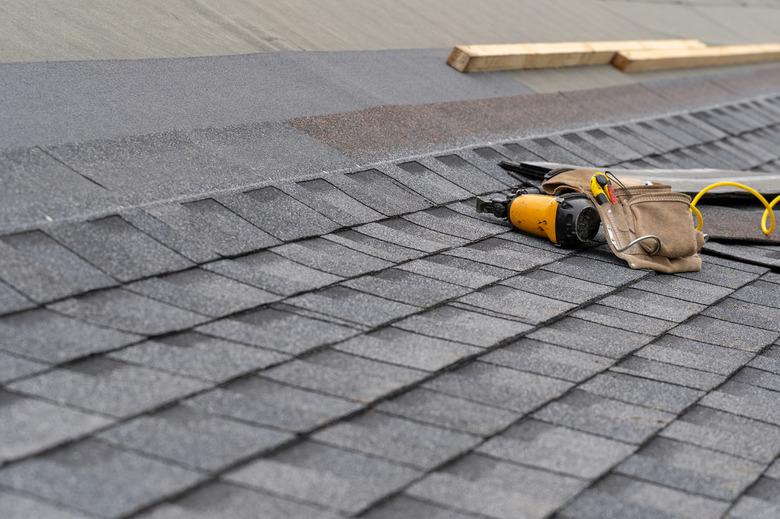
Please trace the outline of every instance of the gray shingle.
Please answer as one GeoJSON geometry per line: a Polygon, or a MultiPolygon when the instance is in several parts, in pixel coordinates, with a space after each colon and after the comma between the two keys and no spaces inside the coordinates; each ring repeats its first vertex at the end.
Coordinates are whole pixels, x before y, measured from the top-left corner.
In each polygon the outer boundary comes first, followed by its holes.
{"type": "MultiPolygon", "coordinates": [[[[437,207],[403,216],[405,219],[424,227],[471,241],[506,232],[506,226],[491,223],[459,213],[447,207],[437,207]]],[[[472,214],[477,215],[476,210],[472,214]]]]}
{"type": "Polygon", "coordinates": [[[312,429],[356,411],[360,406],[342,399],[292,387],[269,380],[250,376],[192,398],[183,402],[186,406],[218,416],[222,416],[259,425],[300,432],[312,429]]]}
{"type": "Polygon", "coordinates": [[[589,321],[568,317],[563,319],[529,334],[528,337],[534,339],[612,358],[622,357],[652,340],[649,336],[606,327],[589,321]]]}
{"type": "Polygon", "coordinates": [[[340,341],[357,333],[354,329],[321,320],[299,315],[286,311],[287,307],[263,309],[217,321],[198,327],[196,331],[209,335],[251,345],[280,351],[297,355],[328,343],[340,341]]]}
{"type": "Polygon", "coordinates": [[[423,334],[482,347],[488,347],[496,344],[508,338],[513,337],[532,328],[530,325],[511,320],[468,311],[462,308],[445,305],[406,318],[395,323],[395,327],[423,334]]]}
{"type": "MultiPolygon", "coordinates": [[[[198,244],[201,248],[209,250],[223,256],[242,254],[278,244],[279,240],[255,226],[212,198],[179,204],[173,203],[150,206],[146,211],[173,231],[183,234],[188,241],[198,244]]],[[[149,233],[165,243],[157,233],[149,233]]],[[[185,250],[178,249],[184,254],[185,250]]],[[[136,221],[131,218],[131,223],[136,221]]]]}
{"type": "Polygon", "coordinates": [[[704,392],[671,384],[631,376],[612,372],[599,375],[578,387],[582,390],[610,398],[670,412],[678,413],[690,405],[705,393],[704,392]]]}
{"type": "Polygon", "coordinates": [[[734,500],[761,473],[762,465],[721,453],[663,438],[658,437],[616,468],[617,472],[674,488],[719,499],[734,500]]]}
{"type": "MultiPolygon", "coordinates": [[[[29,231],[0,237],[0,277],[25,295],[38,302],[45,302],[83,292],[112,285],[114,281],[108,276],[88,263],[41,231],[29,231]]],[[[16,307],[23,304],[17,301],[16,307]]]]}
{"type": "Polygon", "coordinates": [[[106,358],[94,358],[10,384],[11,389],[25,393],[40,396],[53,401],[118,417],[128,416],[169,402],[205,388],[204,384],[195,380],[167,374],[160,371],[134,366],[106,358]]]}
{"type": "Polygon", "coordinates": [[[219,317],[265,304],[279,299],[279,297],[271,293],[217,274],[200,269],[192,269],[177,273],[132,283],[125,287],[131,291],[188,310],[213,317],[219,317]]]}
{"type": "Polygon", "coordinates": [[[476,355],[480,349],[460,343],[424,336],[393,327],[388,327],[372,333],[355,337],[334,346],[336,350],[389,363],[426,371],[437,371],[466,357],[476,355]]]}
{"type": "Polygon", "coordinates": [[[633,353],[637,356],[659,361],[665,363],[703,370],[723,375],[729,375],[742,366],[751,359],[752,354],[731,348],[726,348],[674,336],[667,335],[633,353]]]}
{"type": "Polygon", "coordinates": [[[552,262],[560,258],[560,254],[524,245],[496,237],[492,237],[470,245],[449,250],[446,254],[502,268],[507,268],[519,272],[552,262]]]}
{"type": "Polygon", "coordinates": [[[387,164],[382,167],[384,173],[395,179],[408,188],[420,194],[427,199],[437,204],[441,204],[456,200],[468,198],[472,194],[416,161],[409,161],[395,165],[387,164]]]}
{"type": "Polygon", "coordinates": [[[574,304],[569,303],[526,292],[506,286],[492,286],[459,298],[458,302],[517,318],[527,323],[536,324],[548,320],[574,308],[574,304]]]}
{"type": "Polygon", "coordinates": [[[442,507],[403,495],[399,495],[379,504],[361,517],[368,519],[395,519],[403,517],[407,518],[446,519],[466,519],[473,518],[473,516],[459,513],[447,508],[442,507]]]}
{"type": "Polygon", "coordinates": [[[36,305],[19,292],[4,282],[0,281],[0,315],[34,308],[36,305]]]}
{"type": "Polygon", "coordinates": [[[3,510],[5,519],[27,519],[31,518],[40,519],[83,519],[84,516],[71,511],[66,510],[59,506],[48,504],[42,501],[18,494],[5,491],[0,491],[0,510],[3,510]]]}
{"type": "Polygon", "coordinates": [[[396,263],[405,261],[423,256],[425,253],[422,251],[405,247],[375,238],[351,229],[346,230],[326,235],[322,237],[335,242],[354,250],[396,263]]]}
{"type": "Polygon", "coordinates": [[[537,419],[630,443],[639,444],[674,419],[675,415],[666,412],[638,406],[579,390],[575,390],[558,400],[548,404],[533,415],[537,419]]]}
{"type": "Polygon", "coordinates": [[[634,288],[668,296],[696,303],[709,305],[724,297],[733,291],[728,288],[676,276],[660,276],[656,275],[640,281],[633,285],[634,288]]]}
{"type": "Polygon", "coordinates": [[[776,345],[772,345],[748,363],[749,366],[776,374],[776,375],[780,375],[780,347],[776,345]]]}
{"type": "Polygon", "coordinates": [[[594,479],[631,454],[635,448],[630,445],[581,432],[529,419],[490,439],[478,448],[478,452],[492,456],[498,459],[504,459],[531,466],[586,479],[594,479]]]}
{"type": "Polygon", "coordinates": [[[110,419],[64,407],[56,406],[40,400],[17,395],[0,390],[0,434],[3,440],[0,450],[0,463],[22,458],[67,441],[74,439],[110,424],[110,419]]]}
{"type": "Polygon", "coordinates": [[[696,406],[665,428],[660,434],[666,437],[763,463],[771,462],[780,452],[780,428],[764,423],[705,407],[696,406]]]}
{"type": "Polygon", "coordinates": [[[425,307],[431,306],[445,300],[454,298],[468,293],[470,289],[416,274],[405,270],[395,269],[389,269],[381,272],[345,281],[343,285],[365,292],[403,303],[425,307]]]}
{"type": "Polygon", "coordinates": [[[634,332],[650,335],[657,335],[661,334],[675,326],[674,322],[654,318],[646,315],[629,312],[614,307],[597,304],[592,304],[573,313],[572,316],[585,320],[590,321],[612,327],[634,332]]]}
{"type": "Polygon", "coordinates": [[[780,308],[769,307],[731,298],[728,298],[708,308],[702,313],[707,316],[759,328],[780,332],[780,308]]]}
{"type": "Polygon", "coordinates": [[[605,151],[620,161],[628,161],[638,159],[642,157],[642,153],[633,149],[629,146],[619,141],[599,128],[587,131],[577,133],[577,136],[587,141],[598,148],[605,151]]]}
{"type": "Polygon", "coordinates": [[[713,263],[707,262],[699,272],[690,272],[677,274],[677,275],[694,280],[714,284],[725,287],[735,289],[757,278],[757,274],[731,268],[713,263]]]}
{"type": "Polygon", "coordinates": [[[269,234],[283,241],[287,241],[304,237],[324,234],[337,229],[339,225],[280,190],[274,187],[265,187],[237,194],[221,196],[216,199],[243,218],[269,234]]]}
{"type": "Polygon", "coordinates": [[[341,516],[323,509],[299,503],[258,491],[220,482],[213,482],[190,493],[174,504],[166,504],[155,508],[151,513],[141,515],[145,519],[214,519],[228,516],[232,519],[286,519],[297,517],[311,519],[337,519],[341,516]]]}
{"type": "Polygon", "coordinates": [[[778,332],[767,331],[743,325],[728,322],[704,316],[698,316],[693,319],[672,329],[669,333],[673,335],[717,345],[739,349],[752,352],[757,352],[778,338],[778,332]]]}
{"type": "Polygon", "coordinates": [[[475,362],[453,371],[444,373],[425,383],[425,387],[454,396],[522,413],[527,412],[549,400],[558,397],[570,388],[572,384],[559,380],[479,362],[475,362]]]}
{"type": "Polygon", "coordinates": [[[748,366],[744,367],[732,377],[733,381],[756,386],[780,392],[780,375],[767,371],[756,369],[748,366]]]}
{"type": "Polygon", "coordinates": [[[356,418],[333,425],[313,435],[313,439],[320,442],[378,457],[402,464],[409,465],[422,470],[429,470],[473,447],[480,441],[479,437],[430,426],[376,412],[370,412],[356,418]]]}
{"type": "Polygon", "coordinates": [[[389,321],[414,313],[418,308],[403,303],[392,301],[369,294],[341,286],[336,286],[317,292],[312,292],[287,300],[290,305],[348,321],[369,326],[377,326],[389,321]]]}
{"type": "Polygon", "coordinates": [[[415,470],[357,453],[342,450],[312,441],[308,441],[277,453],[268,458],[259,460],[226,475],[226,479],[261,489],[353,513],[359,512],[374,502],[400,488],[417,477],[420,473],[415,470]]]}
{"type": "Polygon", "coordinates": [[[709,390],[720,384],[725,380],[725,376],[686,367],[678,366],[636,356],[628,356],[610,369],[612,371],[679,385],[696,389],[709,390]]]}
{"type": "Polygon", "coordinates": [[[780,402],[778,402],[777,393],[773,391],[759,387],[733,381],[729,381],[704,397],[699,404],[741,416],[780,425],[780,402]]]}
{"type": "Polygon", "coordinates": [[[598,303],[603,305],[630,311],[639,314],[659,319],[676,322],[681,322],[693,315],[705,309],[705,305],[685,301],[650,292],[628,288],[605,298],[598,303]]]}
{"type": "Polygon", "coordinates": [[[355,230],[366,235],[404,247],[415,249],[430,253],[451,247],[462,245],[467,241],[465,240],[431,230],[408,221],[402,218],[395,218],[375,223],[367,224],[356,228],[355,230]]]}
{"type": "Polygon", "coordinates": [[[647,271],[635,270],[626,267],[605,265],[603,262],[588,258],[576,256],[571,256],[566,258],[544,266],[543,269],[565,275],[574,278],[592,282],[605,284],[611,286],[618,286],[639,279],[648,275],[647,271]]]}
{"type": "Polygon", "coordinates": [[[537,138],[535,139],[525,139],[518,142],[517,145],[522,147],[539,156],[545,161],[567,164],[589,164],[588,161],[572,152],[567,149],[559,143],[555,142],[548,138],[537,138]]]}
{"type": "Polygon", "coordinates": [[[367,402],[386,395],[403,387],[418,381],[427,376],[425,372],[379,362],[335,351],[327,350],[308,357],[304,360],[290,362],[264,372],[263,376],[295,386],[323,392],[362,402],[367,402]]]}
{"type": "Polygon", "coordinates": [[[479,455],[470,455],[438,472],[432,473],[408,489],[407,493],[418,498],[467,512],[498,519],[516,519],[520,517],[532,519],[545,517],[583,489],[585,483],[576,479],[496,460],[479,455]]]}
{"type": "Polygon", "coordinates": [[[420,159],[420,162],[434,170],[439,171],[451,181],[475,194],[481,194],[501,190],[506,188],[506,184],[481,170],[458,155],[454,154],[436,156],[432,159],[420,159]]]}
{"type": "Polygon", "coordinates": [[[503,280],[502,283],[520,290],[565,301],[571,303],[580,304],[611,291],[610,287],[603,285],[554,273],[547,270],[540,269],[503,280]]]}
{"type": "Polygon", "coordinates": [[[780,480],[768,477],[761,477],[758,481],[747,490],[746,495],[760,499],[768,503],[771,503],[775,505],[780,505],[780,480]]]}
{"type": "Polygon", "coordinates": [[[274,248],[273,252],[301,264],[323,271],[340,276],[349,277],[357,276],[371,271],[380,270],[392,266],[389,262],[348,248],[332,241],[321,238],[313,238],[284,245],[274,248]]]}
{"type": "Polygon", "coordinates": [[[205,269],[253,286],[282,295],[290,295],[295,293],[314,289],[341,281],[340,277],[310,268],[268,251],[263,251],[231,260],[224,260],[204,265],[205,269]]]}
{"type": "Polygon", "coordinates": [[[101,433],[98,437],[107,442],[157,458],[162,458],[191,468],[212,471],[219,470],[237,461],[278,446],[292,439],[294,435],[266,428],[251,426],[235,421],[197,412],[193,408],[177,406],[149,416],[142,416],[101,433]]]}
{"type": "Polygon", "coordinates": [[[760,280],[753,283],[738,290],[734,293],[732,297],[751,303],[756,303],[776,308],[780,308],[780,291],[777,290],[776,284],[770,283],[760,280]]]}
{"type": "Polygon", "coordinates": [[[513,271],[495,266],[445,254],[438,254],[400,265],[396,268],[405,270],[443,281],[476,289],[504,278],[514,275],[513,271]]]}
{"type": "Polygon", "coordinates": [[[430,202],[417,193],[395,181],[385,174],[375,169],[371,169],[343,175],[333,175],[328,177],[329,181],[353,198],[379,212],[389,216],[420,210],[431,206],[430,202]]]}
{"type": "Polygon", "coordinates": [[[57,240],[104,272],[123,282],[131,281],[139,278],[184,269],[193,265],[190,261],[130,225],[118,216],[112,216],[101,219],[82,223],[65,224],[48,230],[57,240]]]}
{"type": "MultiPolygon", "coordinates": [[[[604,166],[620,162],[621,160],[587,140],[577,133],[567,133],[562,135],[550,136],[550,140],[563,147],[576,155],[585,159],[586,163],[593,164],[599,166],[604,166]]],[[[581,161],[575,164],[581,164],[581,161]]],[[[639,158],[635,156],[632,158],[639,158]]]]}
{"type": "Polygon", "coordinates": [[[49,306],[53,310],[101,326],[139,334],[154,335],[188,328],[207,321],[207,317],[138,295],[123,289],[112,289],[93,293],[77,298],[72,298],[49,306]]]}
{"type": "Polygon", "coordinates": [[[193,332],[185,333],[162,337],[154,341],[148,341],[111,353],[109,357],[166,371],[179,375],[219,382],[281,362],[290,357],[277,352],[255,348],[193,332]]]}
{"type": "Polygon", "coordinates": [[[601,128],[604,133],[612,137],[617,141],[636,151],[642,156],[651,155],[661,150],[650,143],[634,130],[626,126],[610,126],[601,128]]]}
{"type": "Polygon", "coordinates": [[[29,459],[0,471],[0,484],[80,510],[104,517],[117,517],[128,514],[167,496],[178,492],[196,483],[202,478],[199,474],[132,453],[119,450],[97,441],[89,440],[49,454],[42,457],[29,459]]]}
{"type": "Polygon", "coordinates": [[[321,178],[311,179],[290,185],[283,185],[282,189],[307,205],[314,208],[325,216],[343,226],[353,226],[381,219],[384,215],[354,199],[325,179],[321,178]]]}
{"type": "Polygon", "coordinates": [[[0,351],[0,385],[4,384],[18,378],[26,376],[48,369],[49,365],[29,360],[0,351]]]}
{"type": "Polygon", "coordinates": [[[502,366],[552,377],[578,382],[606,369],[613,363],[612,359],[529,339],[521,339],[501,348],[494,350],[480,358],[481,361],[502,366]]]}
{"type": "Polygon", "coordinates": [[[646,519],[719,519],[728,507],[728,503],[693,495],[666,487],[617,475],[610,475],[578,496],[559,513],[562,519],[603,519],[607,517],[628,517],[646,519]]]}
{"type": "Polygon", "coordinates": [[[780,515],[780,504],[776,504],[765,501],[761,499],[752,497],[747,495],[742,495],[735,505],[729,512],[727,519],[771,519],[780,515]]]}
{"type": "Polygon", "coordinates": [[[87,355],[117,348],[138,341],[140,336],[99,327],[47,310],[39,309],[0,318],[0,348],[30,358],[47,362],[63,362],[87,355]]]}
{"type": "Polygon", "coordinates": [[[376,408],[382,412],[412,419],[419,422],[423,422],[476,435],[486,436],[494,433],[504,428],[517,419],[519,415],[509,411],[473,402],[422,388],[416,388],[393,399],[382,402],[376,408]]]}

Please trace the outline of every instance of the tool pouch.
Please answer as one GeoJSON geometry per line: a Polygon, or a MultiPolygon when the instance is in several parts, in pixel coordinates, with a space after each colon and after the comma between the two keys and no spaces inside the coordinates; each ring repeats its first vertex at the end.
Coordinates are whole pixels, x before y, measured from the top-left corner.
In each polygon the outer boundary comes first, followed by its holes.
{"type": "Polygon", "coordinates": [[[601,218],[608,245],[614,254],[624,260],[633,268],[645,268],[667,273],[697,271],[701,270],[701,260],[699,253],[704,243],[704,235],[695,229],[689,207],[690,197],[682,193],[673,192],[670,186],[656,183],[648,185],[639,179],[624,177],[619,178],[624,187],[613,189],[618,203],[606,203],[599,205],[590,192],[590,179],[598,171],[593,169],[575,169],[559,173],[545,181],[541,186],[546,193],[556,195],[573,191],[583,193],[591,199],[601,218]],[[658,239],[645,239],[629,245],[633,241],[644,236],[654,236],[658,239]]]}

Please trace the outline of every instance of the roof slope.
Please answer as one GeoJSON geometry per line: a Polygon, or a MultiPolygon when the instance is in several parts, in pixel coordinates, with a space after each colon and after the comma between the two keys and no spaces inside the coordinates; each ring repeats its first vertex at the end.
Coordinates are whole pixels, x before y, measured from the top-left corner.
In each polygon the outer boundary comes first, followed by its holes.
{"type": "MultiPolygon", "coordinates": [[[[626,268],[598,246],[576,251],[562,250],[475,215],[470,198],[514,183],[495,163],[502,157],[630,167],[666,166],[776,168],[780,157],[780,98],[754,94],[674,114],[637,119],[638,106],[612,92],[571,94],[583,111],[623,103],[604,127],[571,126],[533,132],[532,121],[516,121],[515,140],[428,154],[447,145],[424,127],[387,144],[370,125],[379,119],[386,130],[406,124],[391,108],[381,110],[295,120],[294,126],[347,157],[380,160],[395,152],[408,158],[298,178],[291,173],[258,185],[202,192],[173,200],[153,194],[136,204],[113,206],[43,224],[37,217],[0,237],[0,510],[23,517],[466,517],[744,517],[778,514],[780,431],[780,304],[777,274],[755,263],[705,253],[702,273],[664,276],[626,268]],[[365,131],[344,136],[360,120],[365,131]],[[339,131],[325,132],[329,119],[339,131]]],[[[104,161],[99,149],[18,150],[2,159],[26,172],[40,160],[51,174],[51,161],[93,183],[98,173],[120,183],[122,173],[109,166],[137,161],[134,175],[153,164],[181,167],[181,155],[165,158],[166,141],[149,137],[104,161]]],[[[509,131],[513,115],[494,108],[529,102],[518,99],[445,106],[477,122],[492,105],[500,131],[509,131]]],[[[771,264],[778,261],[778,249],[763,245],[725,253],[771,264]]],[[[444,135],[456,141],[464,135],[438,105],[439,121],[453,124],[444,135]]]]}

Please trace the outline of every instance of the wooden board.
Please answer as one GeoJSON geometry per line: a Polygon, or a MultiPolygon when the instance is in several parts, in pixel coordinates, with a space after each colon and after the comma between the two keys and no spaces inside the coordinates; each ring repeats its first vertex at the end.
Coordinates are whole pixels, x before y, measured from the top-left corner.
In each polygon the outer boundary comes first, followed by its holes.
{"type": "Polygon", "coordinates": [[[597,41],[585,42],[537,43],[478,45],[459,45],[453,48],[448,58],[447,63],[461,72],[472,72],[548,68],[604,64],[609,64],[617,51],[664,49],[690,49],[707,47],[700,40],[689,40],[671,39],[666,40],[597,41]]]}
{"type": "Polygon", "coordinates": [[[612,60],[612,65],[624,72],[636,72],[686,68],[733,65],[780,60],[780,44],[752,44],[750,45],[715,46],[705,48],[650,50],[628,50],[618,52],[612,60]]]}

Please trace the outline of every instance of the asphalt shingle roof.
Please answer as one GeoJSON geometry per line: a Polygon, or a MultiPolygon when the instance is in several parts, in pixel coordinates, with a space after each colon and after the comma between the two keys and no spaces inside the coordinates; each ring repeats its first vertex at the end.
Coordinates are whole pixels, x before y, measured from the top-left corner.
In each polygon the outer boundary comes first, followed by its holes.
{"type": "MultiPolygon", "coordinates": [[[[687,160],[694,166],[732,167],[735,148],[760,169],[780,159],[780,98],[764,96],[698,111],[522,139],[320,175],[297,183],[285,179],[249,189],[138,205],[95,217],[55,222],[0,237],[0,508],[15,517],[327,517],[548,517],[751,517],[776,513],[780,446],[780,278],[767,267],[779,265],[774,247],[708,244],[702,272],[664,276],[627,268],[596,245],[572,252],[515,232],[474,212],[472,197],[515,182],[494,165],[501,156],[626,166],[687,160]]],[[[103,151],[75,148],[59,155],[68,164],[70,154],[94,165],[103,151]]],[[[139,168],[148,162],[140,150],[167,142],[133,143],[139,168]]]]}

